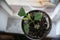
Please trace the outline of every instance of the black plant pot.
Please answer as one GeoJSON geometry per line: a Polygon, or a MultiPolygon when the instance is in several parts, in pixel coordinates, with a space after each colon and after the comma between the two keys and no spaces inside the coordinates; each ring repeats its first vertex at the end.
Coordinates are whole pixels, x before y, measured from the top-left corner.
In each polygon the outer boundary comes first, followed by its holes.
{"type": "MultiPolygon", "coordinates": [[[[35,39],[42,39],[48,35],[51,29],[52,25],[52,24],[51,20],[49,16],[46,12],[39,10],[33,10],[29,12],[27,14],[29,13],[31,16],[32,20],[34,20],[34,13],[35,15],[38,11],[39,12],[43,14],[43,17],[41,21],[37,20],[36,19],[33,25],[33,23],[32,22],[29,26],[29,30],[28,34],[25,32],[24,27],[24,23],[25,25],[27,23],[28,24],[27,22],[29,22],[31,21],[29,20],[28,19],[26,23],[24,21],[23,19],[22,22],[22,28],[24,33],[28,38],[35,39]],[[34,28],[34,25],[35,24],[37,24],[38,22],[40,26],[41,24],[41,26],[38,30],[34,28]]],[[[26,17],[25,15],[24,17],[26,17]]]]}

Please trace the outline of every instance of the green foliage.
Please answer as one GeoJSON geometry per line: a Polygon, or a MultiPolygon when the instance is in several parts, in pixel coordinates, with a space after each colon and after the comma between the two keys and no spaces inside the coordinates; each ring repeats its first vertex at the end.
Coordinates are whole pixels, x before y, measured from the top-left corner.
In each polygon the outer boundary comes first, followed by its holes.
{"type": "Polygon", "coordinates": [[[31,18],[29,12],[27,16],[26,14],[26,17],[21,20],[31,20],[31,18]]]}
{"type": "Polygon", "coordinates": [[[24,9],[22,8],[21,8],[18,13],[19,16],[25,16],[26,14],[24,9]]]}
{"type": "Polygon", "coordinates": [[[24,26],[24,30],[28,35],[29,28],[29,24],[25,24],[24,26]]]}
{"type": "MultiPolygon", "coordinates": [[[[30,19],[32,18],[31,17],[30,13],[26,14],[24,8],[21,8],[18,13],[19,16],[27,16],[21,20],[31,20],[31,22],[29,22],[29,23],[24,25],[24,30],[27,34],[29,30],[29,24],[33,22],[33,24],[35,19],[36,20],[41,20],[42,18],[42,14],[40,13],[36,13],[34,17],[34,20],[30,19]]],[[[35,28],[38,29],[39,29],[40,26],[39,25],[35,25],[35,28]]]]}
{"type": "Polygon", "coordinates": [[[42,18],[42,14],[40,13],[36,13],[34,19],[35,20],[41,20],[42,18]]]}

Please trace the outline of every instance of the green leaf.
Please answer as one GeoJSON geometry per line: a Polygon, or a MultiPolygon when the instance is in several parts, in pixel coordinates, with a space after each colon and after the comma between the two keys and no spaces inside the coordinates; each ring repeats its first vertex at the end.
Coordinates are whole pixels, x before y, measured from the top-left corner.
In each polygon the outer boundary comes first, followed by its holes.
{"type": "Polygon", "coordinates": [[[29,29],[29,24],[25,24],[24,26],[24,30],[28,35],[29,29]]]}
{"type": "Polygon", "coordinates": [[[42,18],[42,14],[40,13],[36,13],[34,17],[34,20],[41,20],[42,18]]]}
{"type": "Polygon", "coordinates": [[[24,8],[21,8],[18,13],[19,16],[25,16],[26,14],[24,8]]]}

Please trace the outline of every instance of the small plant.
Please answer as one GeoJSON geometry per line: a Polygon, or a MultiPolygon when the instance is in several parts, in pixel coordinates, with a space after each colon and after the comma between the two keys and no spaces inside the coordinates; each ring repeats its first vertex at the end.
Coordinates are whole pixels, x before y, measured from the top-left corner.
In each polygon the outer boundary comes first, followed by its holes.
{"type": "MultiPolygon", "coordinates": [[[[18,13],[19,16],[24,16],[24,18],[22,18],[22,27],[25,34],[26,32],[26,34],[30,36],[28,37],[37,38],[41,38],[44,34],[44,32],[45,34],[48,26],[49,25],[51,24],[48,24],[49,21],[49,18],[47,15],[46,13],[45,15],[45,12],[39,10],[35,10],[31,11],[28,13],[25,12],[24,8],[21,8],[18,13]],[[48,19],[46,20],[47,17],[48,19]],[[48,22],[47,22],[47,21],[48,21],[48,22]]],[[[49,30],[48,29],[48,31],[49,31],[49,30]]]]}
{"type": "MultiPolygon", "coordinates": [[[[40,13],[36,13],[34,17],[34,20],[31,19],[31,15],[29,13],[27,14],[25,13],[25,10],[22,8],[20,10],[18,14],[19,16],[27,16],[21,20],[31,20],[31,22],[27,24],[26,24],[24,26],[25,27],[25,31],[27,31],[29,27],[30,24],[31,23],[33,22],[34,23],[35,20],[41,20],[42,19],[42,14],[40,13]]],[[[34,28],[39,29],[39,27],[37,28],[37,27],[34,28]]],[[[39,26],[39,25],[38,25],[39,26]]]]}

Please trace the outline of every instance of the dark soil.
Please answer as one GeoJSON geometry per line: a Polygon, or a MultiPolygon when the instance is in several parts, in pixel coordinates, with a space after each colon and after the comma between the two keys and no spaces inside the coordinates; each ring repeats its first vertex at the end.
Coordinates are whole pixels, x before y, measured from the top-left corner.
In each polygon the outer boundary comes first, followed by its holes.
{"type": "Polygon", "coordinates": [[[39,38],[43,36],[43,34],[47,31],[46,26],[47,28],[47,24],[44,23],[47,23],[45,18],[43,17],[41,21],[38,20],[33,23],[38,24],[38,22],[41,27],[38,28],[40,29],[36,29],[35,30],[34,25],[35,24],[31,23],[29,29],[29,33],[28,34],[33,37],[35,38],[39,38]]]}

